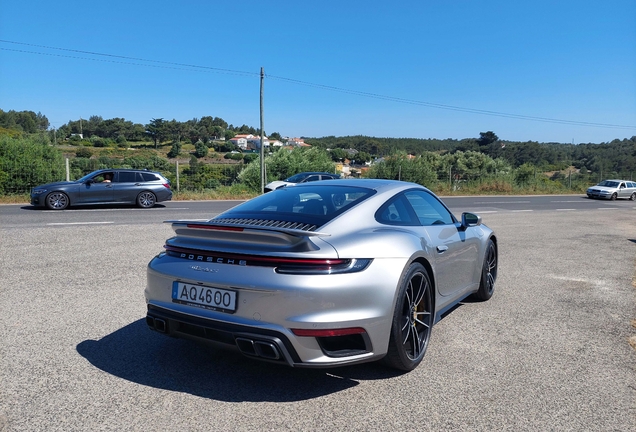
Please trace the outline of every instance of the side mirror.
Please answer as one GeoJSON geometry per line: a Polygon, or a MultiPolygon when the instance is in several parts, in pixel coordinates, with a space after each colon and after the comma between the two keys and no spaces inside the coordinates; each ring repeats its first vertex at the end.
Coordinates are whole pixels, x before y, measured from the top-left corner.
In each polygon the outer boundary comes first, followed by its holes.
{"type": "Polygon", "coordinates": [[[85,184],[89,185],[93,183],[94,181],[93,179],[89,179],[85,181],[85,184]]]}
{"type": "Polygon", "coordinates": [[[462,213],[462,218],[461,223],[463,228],[471,227],[474,226],[478,226],[482,224],[482,220],[481,216],[469,212],[466,212],[462,213]]]}

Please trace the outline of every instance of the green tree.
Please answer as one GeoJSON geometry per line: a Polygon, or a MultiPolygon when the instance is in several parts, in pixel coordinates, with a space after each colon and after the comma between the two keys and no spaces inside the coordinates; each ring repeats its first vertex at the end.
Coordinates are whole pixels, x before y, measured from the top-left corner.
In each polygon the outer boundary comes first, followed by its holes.
{"type": "Polygon", "coordinates": [[[523,186],[528,185],[534,177],[536,171],[536,167],[529,163],[525,163],[516,169],[515,174],[515,180],[519,186],[523,186]]]}
{"type": "Polygon", "coordinates": [[[164,118],[160,118],[158,119],[151,119],[150,123],[146,125],[146,134],[151,137],[153,141],[156,149],[159,142],[163,141],[166,134],[164,118]]]}
{"type": "Polygon", "coordinates": [[[168,152],[167,156],[170,158],[176,158],[180,154],[181,148],[182,147],[180,143],[180,142],[175,141],[172,146],[170,151],[168,152]]]}
{"type": "MultiPolygon", "coordinates": [[[[335,166],[328,151],[319,148],[311,147],[305,148],[301,147],[290,150],[283,150],[276,152],[271,156],[265,159],[267,178],[268,182],[273,180],[284,179],[301,172],[314,171],[335,172],[335,166]]],[[[239,174],[238,179],[242,184],[255,191],[260,191],[260,159],[255,159],[253,162],[249,163],[243,171],[239,174]]]]}
{"type": "Polygon", "coordinates": [[[202,158],[206,156],[207,156],[209,149],[202,141],[197,141],[195,145],[195,150],[194,155],[198,158],[202,158]]]}

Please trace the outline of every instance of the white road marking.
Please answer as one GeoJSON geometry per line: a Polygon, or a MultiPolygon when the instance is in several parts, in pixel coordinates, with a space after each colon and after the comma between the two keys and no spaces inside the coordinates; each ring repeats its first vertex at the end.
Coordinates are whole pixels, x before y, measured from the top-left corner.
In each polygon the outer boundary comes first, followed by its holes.
{"type": "Polygon", "coordinates": [[[102,222],[81,222],[61,223],[49,223],[45,225],[51,226],[56,225],[54,226],[74,225],[87,225],[108,224],[112,224],[115,222],[111,221],[106,221],[102,222]]]}
{"type": "Polygon", "coordinates": [[[521,203],[530,203],[530,201],[501,201],[503,202],[497,201],[484,201],[480,202],[474,202],[474,204],[505,204],[516,203],[514,204],[521,203]]]}

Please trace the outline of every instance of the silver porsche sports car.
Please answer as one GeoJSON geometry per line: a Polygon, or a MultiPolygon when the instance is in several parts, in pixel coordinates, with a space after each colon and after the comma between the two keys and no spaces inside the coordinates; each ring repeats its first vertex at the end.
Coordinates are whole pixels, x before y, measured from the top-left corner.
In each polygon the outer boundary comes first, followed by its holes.
{"type": "Polygon", "coordinates": [[[447,312],[468,296],[485,301],[492,296],[497,275],[498,250],[496,236],[475,213],[464,213],[459,221],[431,191],[417,184],[390,180],[352,179],[313,182],[280,189],[257,197],[206,221],[170,221],[176,235],[165,242],[165,250],[151,260],[147,269],[147,323],[150,329],[172,336],[188,338],[236,348],[249,357],[300,367],[330,367],[380,360],[389,366],[403,370],[412,370],[421,362],[428,345],[433,325],[447,312]]]}

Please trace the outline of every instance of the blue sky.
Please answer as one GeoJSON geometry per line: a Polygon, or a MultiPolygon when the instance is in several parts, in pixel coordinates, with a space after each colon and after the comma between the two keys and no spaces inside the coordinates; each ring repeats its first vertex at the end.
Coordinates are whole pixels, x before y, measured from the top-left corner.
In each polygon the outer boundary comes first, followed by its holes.
{"type": "Polygon", "coordinates": [[[41,111],[55,128],[71,120],[99,115],[105,119],[119,117],[146,125],[152,118],[183,121],[204,116],[220,117],[232,124],[259,127],[260,68],[264,68],[264,130],[287,136],[367,135],[380,137],[455,138],[479,137],[480,132],[493,131],[503,140],[575,143],[597,143],[636,136],[636,0],[520,1],[503,0],[336,1],[210,0],[153,1],[139,0],[101,2],[2,0],[0,7],[0,109],[41,111]]]}

